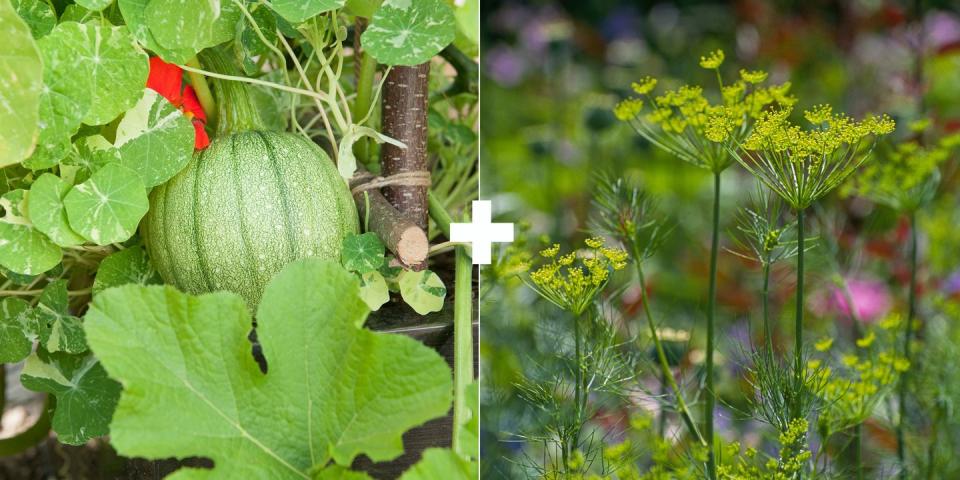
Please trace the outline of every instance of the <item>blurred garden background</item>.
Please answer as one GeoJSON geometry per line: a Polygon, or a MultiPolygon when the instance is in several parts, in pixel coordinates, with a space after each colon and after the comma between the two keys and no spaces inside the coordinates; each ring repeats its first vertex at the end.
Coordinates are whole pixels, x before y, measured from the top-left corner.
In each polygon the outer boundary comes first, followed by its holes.
{"type": "MultiPolygon", "coordinates": [[[[587,234],[596,174],[606,171],[641,186],[655,198],[675,227],[661,250],[647,264],[647,290],[684,390],[697,401],[703,350],[713,176],[653,147],[611,113],[617,102],[631,93],[631,83],[649,74],[671,89],[683,83],[709,83],[714,73],[698,66],[699,57],[719,48],[726,52],[725,74],[735,80],[737,68],[767,70],[773,83],[791,82],[798,112],[824,102],[857,118],[873,113],[888,113],[899,125],[891,140],[938,138],[960,129],[960,5],[955,1],[679,1],[673,2],[484,0],[482,10],[481,198],[492,199],[497,220],[519,222],[524,230],[515,246],[501,250],[500,261],[482,270],[482,478],[521,478],[550,476],[534,468],[545,448],[523,432],[534,431],[546,413],[530,407],[517,390],[524,377],[536,377],[567,346],[554,335],[564,317],[525,286],[518,275],[520,261],[536,260],[537,249],[555,242],[568,249],[582,244],[587,234]],[[929,117],[926,133],[911,132],[907,125],[929,117]]],[[[960,478],[960,389],[960,349],[960,175],[956,153],[940,165],[941,179],[936,199],[918,213],[920,270],[918,280],[921,347],[908,436],[911,478],[960,478]]],[[[807,263],[806,342],[832,337],[840,348],[852,348],[859,335],[838,285],[847,285],[861,323],[869,326],[906,309],[908,227],[905,218],[885,206],[860,198],[842,187],[818,203],[807,233],[818,238],[807,263]]],[[[719,436],[762,451],[775,452],[776,434],[745,413],[744,350],[759,341],[759,265],[732,253],[738,248],[729,235],[737,210],[755,190],[755,181],[736,164],[723,183],[718,292],[717,421],[719,436]]],[[[671,442],[643,442],[636,430],[659,428],[658,373],[652,362],[635,361],[638,388],[607,403],[590,421],[606,455],[624,455],[611,448],[634,436],[629,453],[641,473],[660,461],[671,442]]],[[[892,478],[897,474],[896,441],[884,401],[864,424],[862,449],[867,478],[892,478]]],[[[650,341],[641,332],[639,295],[629,273],[618,272],[607,292],[619,313],[615,325],[625,349],[649,356],[650,341]]],[[[771,290],[777,344],[791,344],[795,279],[791,261],[774,268],[771,290]]],[[[818,445],[815,434],[810,442],[816,458],[832,464],[823,474],[847,479],[852,458],[845,443],[818,445]]],[[[668,439],[680,420],[670,416],[663,427],[668,439]]]]}

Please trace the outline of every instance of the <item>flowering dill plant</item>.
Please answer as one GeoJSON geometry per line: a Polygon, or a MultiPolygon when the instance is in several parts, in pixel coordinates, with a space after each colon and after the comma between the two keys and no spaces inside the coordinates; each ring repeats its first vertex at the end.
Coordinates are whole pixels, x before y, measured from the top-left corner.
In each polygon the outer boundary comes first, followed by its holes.
{"type": "Polygon", "coordinates": [[[660,218],[655,201],[645,192],[636,187],[629,186],[625,180],[607,175],[599,175],[596,184],[596,192],[593,199],[594,215],[591,222],[591,229],[595,232],[613,238],[628,249],[633,256],[637,274],[641,299],[650,335],[653,341],[662,377],[673,393],[675,400],[674,408],[679,414],[690,434],[701,445],[706,447],[707,443],[694,422],[693,417],[674,376],[661,339],[663,332],[657,329],[649,304],[643,267],[644,261],[652,256],[661,245],[670,229],[666,222],[660,218]]]}
{"type": "Polygon", "coordinates": [[[855,194],[885,205],[899,212],[910,212],[918,209],[932,200],[940,181],[939,166],[949,158],[952,150],[960,145],[960,133],[941,138],[934,146],[924,146],[917,140],[911,140],[892,145],[885,145],[878,149],[877,160],[867,164],[857,176],[842,189],[842,193],[848,195],[855,194]]]}
{"type": "MultiPolygon", "coordinates": [[[[820,105],[804,112],[805,119],[811,124],[811,128],[804,129],[789,120],[792,108],[785,108],[764,112],[748,137],[730,151],[742,166],[788,203],[797,212],[797,294],[795,324],[795,345],[794,358],[795,392],[803,389],[804,376],[803,355],[804,231],[804,211],[814,202],[836,188],[851,175],[867,160],[879,137],[891,133],[896,125],[887,115],[869,117],[862,121],[856,121],[844,114],[834,113],[831,106],[820,105]]],[[[790,408],[794,417],[800,417],[802,408],[799,395],[790,408]]],[[[723,130],[722,119],[712,119],[719,124],[711,131],[719,132],[723,130]]],[[[726,141],[718,134],[713,140],[726,141]]]]}
{"type": "Polygon", "coordinates": [[[762,270],[762,289],[761,293],[762,317],[768,354],[772,355],[773,350],[769,308],[769,288],[771,269],[776,262],[792,258],[798,254],[798,242],[795,236],[796,222],[784,219],[784,205],[782,200],[758,183],[756,192],[752,197],[749,205],[739,210],[736,219],[736,225],[730,235],[739,249],[729,251],[742,258],[760,263],[762,270]]]}
{"type": "Polygon", "coordinates": [[[540,296],[573,316],[572,331],[574,354],[570,362],[574,376],[572,401],[558,394],[569,384],[566,379],[556,376],[546,384],[526,381],[518,385],[528,403],[538,407],[552,415],[549,437],[536,438],[546,444],[556,443],[560,458],[548,454],[543,461],[532,467],[541,472],[544,478],[570,478],[588,469],[595,459],[596,441],[581,439],[582,430],[590,417],[588,401],[592,393],[617,392],[626,381],[632,378],[632,369],[620,353],[619,345],[615,341],[616,333],[605,320],[598,295],[608,283],[612,272],[625,268],[628,262],[628,254],[622,249],[607,247],[600,236],[585,240],[586,249],[562,254],[558,243],[543,250],[539,254],[546,262],[530,272],[527,278],[521,278],[540,296]]]}
{"type": "MultiPolygon", "coordinates": [[[[731,152],[737,143],[749,135],[755,122],[774,104],[782,108],[793,105],[797,100],[789,94],[790,84],[761,86],[767,79],[767,72],[740,70],[739,79],[728,85],[724,84],[720,69],[725,59],[724,51],[718,50],[700,58],[700,67],[715,72],[719,94],[712,103],[705,94],[702,86],[685,85],[657,96],[652,95],[659,81],[647,76],[631,86],[637,95],[621,101],[613,110],[617,118],[630,124],[638,133],[652,144],[689,163],[713,172],[714,182],[709,287],[706,312],[707,339],[705,364],[706,378],[706,400],[703,405],[705,438],[712,438],[714,429],[713,419],[716,396],[714,385],[715,320],[717,281],[717,257],[719,246],[719,230],[721,173],[734,163],[731,152]]],[[[716,478],[716,464],[712,449],[709,453],[708,478],[716,478]]]]}
{"type": "Polygon", "coordinates": [[[603,238],[596,237],[585,240],[587,251],[560,254],[560,245],[556,244],[540,252],[540,256],[549,261],[530,273],[528,284],[541,296],[560,308],[578,316],[583,314],[591,304],[594,298],[605,286],[612,271],[623,269],[627,265],[628,256],[625,251],[605,246],[603,238]]]}
{"type": "MultiPolygon", "coordinates": [[[[841,184],[867,160],[879,137],[891,133],[895,127],[894,121],[887,116],[870,116],[859,122],[842,113],[834,113],[830,105],[819,105],[803,113],[812,128],[804,129],[788,120],[793,109],[785,108],[764,112],[757,121],[751,134],[742,142],[736,141],[737,148],[730,151],[743,167],[780,196],[795,210],[803,210],[841,184]]],[[[722,119],[713,118],[717,125],[711,131],[723,131],[722,119]]],[[[718,134],[712,139],[725,142],[729,139],[718,134]]]]}
{"type": "MultiPolygon", "coordinates": [[[[834,359],[835,366],[825,366],[821,371],[828,377],[823,393],[825,406],[818,418],[818,433],[824,438],[862,423],[871,415],[875,408],[893,389],[899,376],[910,368],[910,362],[897,351],[896,344],[897,330],[904,320],[900,316],[893,314],[879,322],[879,328],[872,328],[863,336],[855,341],[855,352],[839,355],[839,359],[834,359]]],[[[814,344],[817,351],[829,354],[833,348],[833,337],[828,337],[814,344]]],[[[813,359],[808,361],[808,369],[819,369],[828,359],[813,359]]]]}
{"type": "Polygon", "coordinates": [[[659,81],[648,76],[631,85],[636,96],[623,100],[613,109],[617,118],[628,123],[643,137],[656,146],[691,164],[719,174],[734,162],[728,150],[750,133],[753,124],[770,105],[791,106],[797,101],[789,92],[790,82],[778,85],[762,86],[767,78],[767,72],[740,70],[740,78],[728,85],[724,84],[720,71],[725,57],[723,51],[718,50],[702,58],[699,66],[716,72],[719,91],[718,102],[711,102],[705,94],[702,86],[685,85],[656,96],[652,95],[659,81]]]}

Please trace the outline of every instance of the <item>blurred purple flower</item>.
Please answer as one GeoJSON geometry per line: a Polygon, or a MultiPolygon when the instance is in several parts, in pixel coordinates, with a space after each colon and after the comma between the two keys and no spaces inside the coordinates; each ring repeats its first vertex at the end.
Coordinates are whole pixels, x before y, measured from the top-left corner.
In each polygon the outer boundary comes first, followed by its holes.
{"type": "Polygon", "coordinates": [[[486,70],[488,75],[495,81],[500,84],[508,87],[513,86],[521,81],[526,72],[526,60],[516,51],[510,47],[502,46],[496,46],[485,53],[486,70]]]}
{"type": "Polygon", "coordinates": [[[944,281],[942,285],[943,292],[948,295],[952,295],[960,293],[960,270],[953,272],[949,277],[947,277],[944,281]]]}
{"type": "MultiPolygon", "coordinates": [[[[870,279],[847,278],[846,282],[850,297],[860,320],[866,322],[871,322],[875,321],[884,315],[890,310],[892,301],[888,288],[883,282],[870,279]]],[[[819,315],[836,315],[848,320],[851,312],[846,296],[840,286],[832,286],[827,291],[823,291],[813,297],[812,310],[819,315]]]]}
{"type": "Polygon", "coordinates": [[[936,50],[949,45],[960,43],[960,20],[954,15],[944,12],[938,12],[927,16],[924,27],[927,33],[927,43],[936,50]]]}
{"type": "Polygon", "coordinates": [[[603,19],[600,29],[601,33],[605,39],[609,41],[624,38],[636,38],[640,34],[642,20],[636,8],[632,6],[618,8],[614,10],[603,19]]]}

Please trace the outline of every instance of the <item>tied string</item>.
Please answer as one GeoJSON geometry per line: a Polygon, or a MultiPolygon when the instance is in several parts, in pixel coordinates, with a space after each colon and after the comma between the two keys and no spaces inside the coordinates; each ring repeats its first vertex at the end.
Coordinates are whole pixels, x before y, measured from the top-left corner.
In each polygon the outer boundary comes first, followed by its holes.
{"type": "Polygon", "coordinates": [[[409,172],[402,172],[385,177],[375,176],[368,172],[360,173],[354,176],[350,183],[355,185],[351,190],[352,196],[362,192],[387,186],[413,186],[430,187],[432,184],[431,179],[431,175],[429,171],[411,171],[409,172]]]}

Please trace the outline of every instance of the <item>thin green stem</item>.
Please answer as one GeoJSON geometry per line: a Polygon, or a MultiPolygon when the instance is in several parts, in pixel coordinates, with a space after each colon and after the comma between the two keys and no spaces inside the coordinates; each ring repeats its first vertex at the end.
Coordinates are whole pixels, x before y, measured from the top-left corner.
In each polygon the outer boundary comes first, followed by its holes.
{"type": "Polygon", "coordinates": [[[697,428],[670,366],[658,334],[656,330],[656,326],[649,305],[649,300],[646,293],[646,284],[638,249],[635,245],[633,254],[636,261],[636,265],[640,289],[641,301],[647,321],[650,334],[654,344],[660,366],[662,378],[672,391],[677,403],[677,410],[689,431],[701,445],[708,445],[697,428]]]}
{"type": "Polygon", "coordinates": [[[797,284],[796,298],[794,367],[795,371],[795,389],[791,409],[793,418],[801,418],[801,394],[803,379],[802,351],[803,343],[804,286],[804,253],[805,249],[804,216],[804,209],[797,209],[797,231],[798,235],[797,268],[797,284]]]}
{"type": "Polygon", "coordinates": [[[856,475],[857,480],[863,480],[862,449],[862,423],[858,423],[854,428],[853,439],[854,456],[856,475]]]}
{"type": "Polygon", "coordinates": [[[763,266],[762,312],[764,327],[764,332],[767,349],[767,353],[772,359],[773,351],[772,331],[769,313],[769,283],[771,266],[768,260],[763,266]]]}
{"type": "MultiPolygon", "coordinates": [[[[217,115],[216,104],[209,86],[204,76],[192,71],[188,71],[187,74],[195,93],[207,118],[208,123],[216,125],[217,115]]],[[[200,64],[198,58],[194,57],[187,62],[190,67],[200,68],[200,64]]]]}
{"type": "Polygon", "coordinates": [[[582,400],[585,393],[582,388],[583,382],[583,370],[582,366],[583,362],[582,353],[582,337],[580,325],[582,319],[582,315],[574,315],[575,362],[575,420],[575,426],[570,447],[571,456],[577,448],[578,440],[583,419],[583,404],[582,400]]]}
{"type": "Polygon", "coordinates": [[[713,449],[714,427],[714,412],[716,397],[714,386],[715,312],[716,308],[717,272],[717,265],[719,241],[719,213],[721,180],[720,171],[715,171],[714,176],[714,190],[712,228],[712,237],[710,263],[709,293],[707,308],[707,334],[706,357],[706,399],[704,406],[705,439],[708,443],[708,477],[712,480],[716,479],[716,458],[713,449]]]}
{"type": "MultiPolygon", "coordinates": [[[[453,412],[453,427],[452,446],[454,451],[459,452],[462,447],[460,443],[467,413],[467,403],[466,394],[468,385],[474,381],[472,319],[472,279],[473,269],[471,260],[463,246],[456,247],[454,299],[454,374],[455,394],[453,412]]],[[[473,452],[472,457],[476,458],[479,452],[473,452]]],[[[479,412],[471,412],[475,415],[479,412]]]]}
{"type": "MultiPolygon", "coordinates": [[[[918,259],[918,236],[916,226],[916,212],[911,212],[909,218],[910,240],[910,251],[909,255],[910,273],[908,300],[908,313],[904,328],[903,343],[904,358],[909,362],[911,358],[911,340],[914,320],[916,312],[916,294],[918,259]]],[[[906,412],[907,387],[909,370],[901,375],[899,383],[898,400],[899,412],[896,430],[898,460],[901,466],[900,479],[907,479],[906,467],[905,440],[904,431],[906,412]]]]}
{"type": "MultiPolygon", "coordinates": [[[[373,89],[377,65],[376,60],[370,55],[363,52],[357,52],[355,55],[355,60],[360,62],[359,74],[357,80],[353,117],[359,119],[366,118],[369,110],[373,102],[373,89]]],[[[370,145],[368,139],[362,139],[354,145],[354,153],[364,166],[369,162],[369,149],[370,145]]]]}
{"type": "Polygon", "coordinates": [[[444,207],[440,199],[439,199],[432,190],[428,192],[428,210],[430,216],[448,239],[450,235],[450,225],[452,221],[451,217],[444,207]]]}

